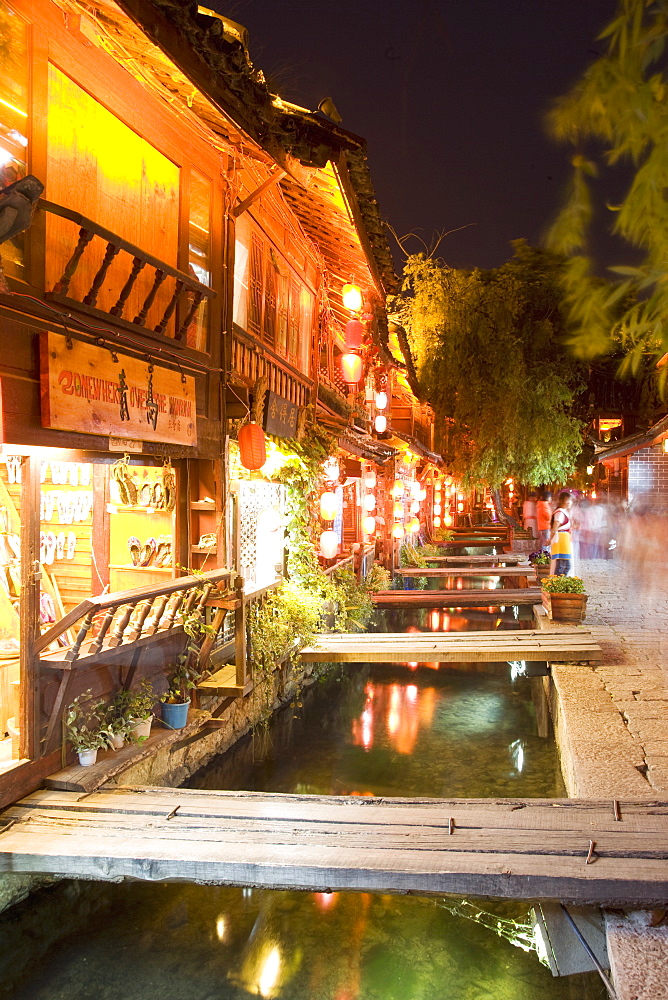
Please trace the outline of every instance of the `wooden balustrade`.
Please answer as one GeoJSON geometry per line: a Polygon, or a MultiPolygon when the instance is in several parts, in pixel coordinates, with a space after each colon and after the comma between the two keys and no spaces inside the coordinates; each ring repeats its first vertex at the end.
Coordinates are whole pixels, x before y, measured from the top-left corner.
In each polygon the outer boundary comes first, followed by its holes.
{"type": "Polygon", "coordinates": [[[250,384],[254,383],[261,378],[266,378],[269,390],[299,406],[305,406],[311,401],[312,381],[292,367],[289,363],[267,347],[235,328],[231,343],[231,371],[240,376],[250,384]]]}
{"type": "Polygon", "coordinates": [[[46,293],[49,298],[74,303],[87,310],[113,317],[124,326],[152,335],[165,336],[171,319],[178,305],[182,305],[178,327],[174,328],[173,340],[184,343],[188,329],[202,301],[216,295],[213,289],[146,252],[80,214],[40,198],[38,209],[79,226],[78,239],[53,289],[46,293]],[[120,293],[112,306],[101,310],[98,301],[109,271],[120,254],[130,258],[130,268],[120,293]],[[74,296],[70,290],[73,278],[78,274],[85,254],[92,251],[99,242],[106,243],[102,258],[85,293],[74,296]],[[153,280],[141,291],[139,308],[133,317],[128,309],[133,290],[139,291],[138,280],[147,268],[153,270],[153,280]],[[163,285],[172,289],[164,303],[161,299],[156,322],[149,328],[147,324],[148,315],[163,285]]]}
{"type": "MultiPolygon", "coordinates": [[[[44,633],[33,647],[33,655],[38,659],[40,672],[61,671],[60,681],[46,727],[44,752],[48,753],[59,744],[62,713],[69,702],[77,672],[100,665],[122,664],[131,666],[125,685],[130,684],[141,652],[151,644],[184,634],[183,623],[191,614],[203,618],[212,595],[220,592],[221,586],[227,589],[234,572],[227,569],[217,569],[205,574],[178,578],[165,583],[87,599],[44,633]],[[73,645],[62,645],[70,628],[77,629],[73,645]]],[[[243,652],[238,655],[245,657],[245,646],[242,642],[243,652]]]]}

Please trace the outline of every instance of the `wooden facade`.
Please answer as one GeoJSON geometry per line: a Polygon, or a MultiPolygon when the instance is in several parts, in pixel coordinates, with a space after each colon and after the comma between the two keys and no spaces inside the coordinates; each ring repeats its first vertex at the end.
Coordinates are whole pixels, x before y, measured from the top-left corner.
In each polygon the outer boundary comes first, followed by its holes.
{"type": "MultiPolygon", "coordinates": [[[[0,248],[9,292],[0,293],[3,339],[0,351],[4,453],[0,466],[0,797],[4,803],[32,788],[59,763],[60,714],[67,701],[87,688],[102,697],[145,676],[159,677],[180,639],[169,622],[144,630],[167,605],[164,596],[188,566],[206,573],[236,562],[240,552],[231,532],[228,442],[262,390],[330,426],[361,476],[360,456],[380,468],[394,452],[390,445],[376,449],[366,394],[346,388],[339,368],[348,314],[341,301],[342,284],[352,279],[363,289],[366,326],[365,363],[373,370],[386,326],[384,300],[394,281],[392,262],[368,175],[364,142],[320,116],[284,103],[269,92],[249,61],[243,29],[220,17],[194,12],[190,3],[158,4],[148,0],[109,2],[3,0],[0,9],[9,41],[7,63],[0,79],[0,180],[3,186],[31,174],[45,186],[30,226],[0,248]],[[102,607],[70,623],[77,610],[126,590],[144,595],[119,605],[109,619],[102,607]],[[65,649],[96,642],[102,629],[98,658],[76,656],[77,670],[47,664],[49,658],[69,663],[65,649]],[[105,629],[124,646],[141,639],[141,649],[105,656],[105,629]]],[[[362,537],[354,479],[347,484],[344,541],[349,547],[362,537]]]]}

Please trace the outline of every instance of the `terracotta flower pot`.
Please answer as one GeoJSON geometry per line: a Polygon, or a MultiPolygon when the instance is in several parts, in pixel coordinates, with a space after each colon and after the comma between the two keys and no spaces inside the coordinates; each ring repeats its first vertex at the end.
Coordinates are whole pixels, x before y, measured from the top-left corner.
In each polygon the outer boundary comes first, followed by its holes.
{"type": "Polygon", "coordinates": [[[543,590],[541,593],[542,603],[550,618],[555,621],[573,623],[581,623],[585,617],[588,595],[581,593],[549,593],[543,590]]]}

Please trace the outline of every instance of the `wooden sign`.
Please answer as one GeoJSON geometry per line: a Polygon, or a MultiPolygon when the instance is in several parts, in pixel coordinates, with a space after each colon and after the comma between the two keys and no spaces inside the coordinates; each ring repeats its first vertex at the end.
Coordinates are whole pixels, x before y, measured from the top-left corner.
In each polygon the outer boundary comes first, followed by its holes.
{"type": "Polygon", "coordinates": [[[49,331],[41,336],[41,409],[43,427],[142,441],[174,443],[195,447],[197,443],[195,385],[193,378],[153,364],[153,372],[149,373],[149,363],[118,353],[118,364],[113,361],[109,349],[70,339],[71,348],[67,348],[67,338],[49,331]]]}
{"type": "Polygon", "coordinates": [[[265,398],[264,421],[264,430],[269,434],[285,438],[294,438],[296,435],[299,409],[298,405],[268,390],[265,398]]]}

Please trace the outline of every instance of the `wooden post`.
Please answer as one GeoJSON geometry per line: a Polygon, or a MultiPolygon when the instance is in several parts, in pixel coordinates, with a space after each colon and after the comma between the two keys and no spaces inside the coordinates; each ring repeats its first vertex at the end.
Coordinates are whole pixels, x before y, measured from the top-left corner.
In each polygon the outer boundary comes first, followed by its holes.
{"type": "Polygon", "coordinates": [[[21,526],[20,660],[20,754],[22,758],[37,759],[40,755],[40,672],[39,655],[34,653],[34,646],[40,635],[39,626],[40,582],[41,573],[39,559],[40,459],[36,457],[22,458],[21,526]]]}
{"type": "Polygon", "coordinates": [[[235,579],[235,598],[239,601],[239,605],[235,612],[235,652],[236,684],[244,687],[247,682],[247,667],[248,663],[247,650],[246,615],[246,607],[244,599],[244,580],[240,576],[235,579]]]}

